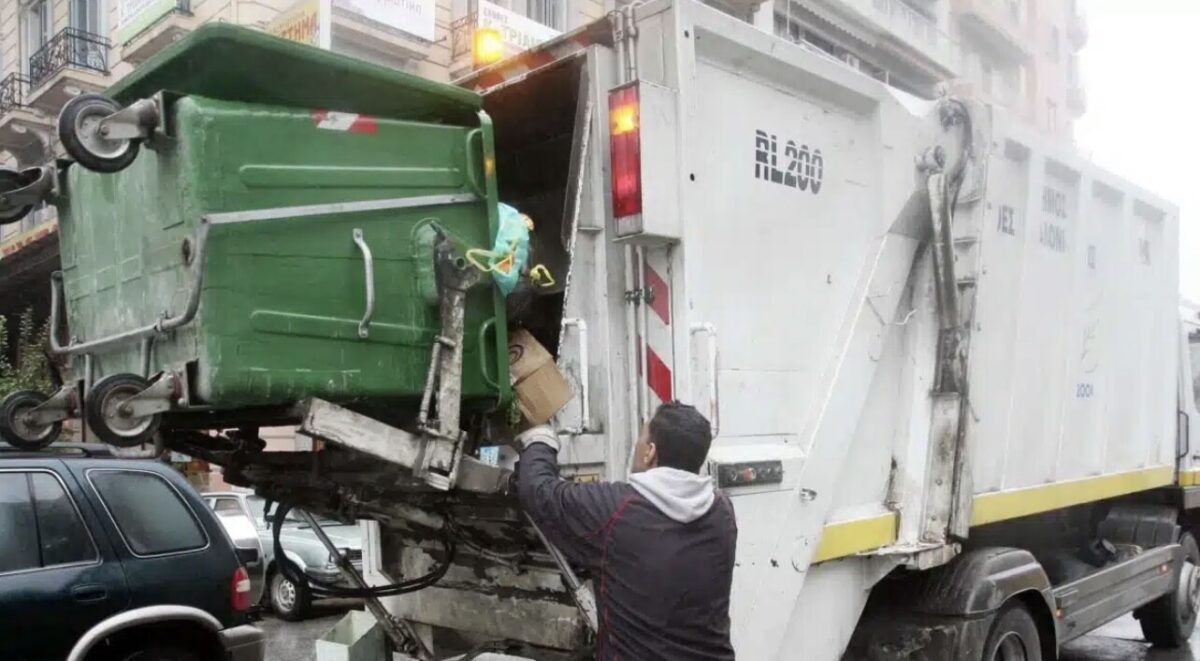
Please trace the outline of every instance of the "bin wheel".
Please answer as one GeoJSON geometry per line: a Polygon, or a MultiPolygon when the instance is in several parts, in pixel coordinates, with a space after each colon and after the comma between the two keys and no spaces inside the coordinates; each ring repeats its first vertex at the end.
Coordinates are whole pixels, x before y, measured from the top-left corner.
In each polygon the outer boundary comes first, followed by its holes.
{"type": "MultiPolygon", "coordinates": [[[[23,181],[18,172],[6,169],[0,169],[0,194],[6,193],[17,190],[26,186],[27,182],[23,181]]],[[[9,209],[0,207],[0,225],[14,223],[19,221],[32,211],[34,205],[26,205],[9,209]]]]}
{"type": "Polygon", "coordinates": [[[137,156],[140,142],[129,139],[109,139],[101,135],[99,131],[101,120],[120,110],[121,106],[111,99],[99,94],[84,94],[73,98],[64,105],[58,117],[58,134],[65,150],[75,161],[89,170],[105,173],[115,173],[127,167],[137,156]]]}
{"type": "Polygon", "coordinates": [[[61,422],[38,425],[22,419],[24,415],[46,401],[48,397],[41,393],[29,390],[12,392],[0,401],[0,437],[11,446],[20,450],[31,451],[41,450],[57,440],[61,436],[62,426],[61,422]]]}
{"type": "Polygon", "coordinates": [[[124,448],[135,447],[149,441],[157,431],[161,418],[161,414],[136,417],[123,410],[125,402],[152,385],[148,380],[140,376],[126,373],[110,375],[97,382],[88,394],[85,404],[85,420],[92,431],[103,441],[114,446],[124,448]]]}

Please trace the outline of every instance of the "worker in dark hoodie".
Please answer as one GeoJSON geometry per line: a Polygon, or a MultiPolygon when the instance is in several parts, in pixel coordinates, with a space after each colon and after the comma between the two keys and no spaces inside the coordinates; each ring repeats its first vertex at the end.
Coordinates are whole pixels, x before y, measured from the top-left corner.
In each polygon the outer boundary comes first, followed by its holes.
{"type": "Polygon", "coordinates": [[[711,424],[692,406],[672,402],[661,406],[641,431],[635,450],[633,472],[628,482],[573,483],[559,478],[557,458],[560,440],[550,427],[538,427],[519,436],[518,494],[522,507],[543,532],[574,564],[588,569],[593,579],[600,623],[595,652],[598,661],[734,660],[735,656],[730,639],[730,596],[737,532],[734,511],[729,499],[715,490],[711,477],[699,475],[712,441],[711,424]]]}

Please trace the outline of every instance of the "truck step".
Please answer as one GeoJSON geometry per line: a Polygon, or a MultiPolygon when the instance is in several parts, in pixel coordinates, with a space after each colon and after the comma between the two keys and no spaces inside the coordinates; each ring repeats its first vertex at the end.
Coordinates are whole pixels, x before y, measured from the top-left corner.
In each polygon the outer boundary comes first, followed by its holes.
{"type": "Polygon", "coordinates": [[[1125,561],[1100,570],[1090,575],[1054,588],[1053,593],[1060,612],[1060,643],[1074,639],[1122,614],[1129,612],[1170,592],[1176,584],[1183,553],[1181,545],[1173,544],[1150,549],[1125,561]]]}

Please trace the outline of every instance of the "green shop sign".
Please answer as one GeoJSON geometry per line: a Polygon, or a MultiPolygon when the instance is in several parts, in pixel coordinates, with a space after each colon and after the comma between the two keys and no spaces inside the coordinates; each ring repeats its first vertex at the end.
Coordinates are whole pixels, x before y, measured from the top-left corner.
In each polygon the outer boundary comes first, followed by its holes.
{"type": "Polygon", "coordinates": [[[123,44],[127,43],[163,16],[176,8],[180,0],[119,0],[117,29],[115,34],[117,42],[123,44]]]}

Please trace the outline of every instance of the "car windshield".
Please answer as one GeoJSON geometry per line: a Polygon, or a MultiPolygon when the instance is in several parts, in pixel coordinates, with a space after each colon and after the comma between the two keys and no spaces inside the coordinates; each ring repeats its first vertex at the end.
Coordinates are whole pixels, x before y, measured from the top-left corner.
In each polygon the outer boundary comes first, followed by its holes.
{"type": "MultiPolygon", "coordinates": [[[[264,515],[266,500],[258,496],[250,496],[245,499],[256,523],[260,523],[265,521],[264,515]]],[[[307,522],[300,515],[298,510],[293,509],[289,511],[285,519],[285,524],[307,527],[307,522]]],[[[351,522],[342,521],[322,515],[314,515],[318,523],[323,526],[334,525],[345,525],[351,522]]],[[[272,513],[278,509],[278,503],[272,503],[272,513]]]]}

